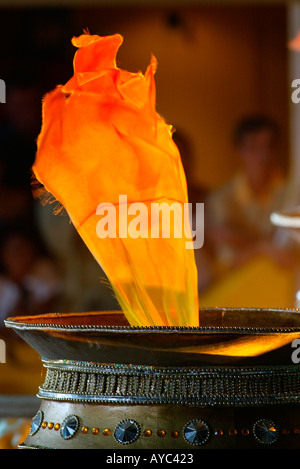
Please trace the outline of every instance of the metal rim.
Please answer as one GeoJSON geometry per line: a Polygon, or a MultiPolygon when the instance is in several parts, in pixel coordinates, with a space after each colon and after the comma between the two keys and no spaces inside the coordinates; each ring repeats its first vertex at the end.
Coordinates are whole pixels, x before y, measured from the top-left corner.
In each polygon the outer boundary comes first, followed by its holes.
{"type": "MultiPolygon", "coordinates": [[[[147,333],[166,334],[171,333],[175,334],[190,333],[196,334],[217,333],[252,334],[257,334],[261,333],[266,334],[280,333],[299,332],[300,326],[278,326],[274,327],[260,326],[181,326],[147,326],[101,325],[94,324],[90,325],[82,324],[52,324],[48,322],[34,323],[26,322],[26,317],[24,317],[24,322],[17,322],[14,318],[10,318],[4,321],[6,327],[18,330],[38,331],[41,330],[45,331],[58,330],[64,332],[105,332],[109,333],[114,332],[129,334],[138,333],[147,333]]],[[[300,310],[295,308],[279,309],[271,308],[267,309],[261,308],[206,308],[202,311],[210,311],[230,313],[247,312],[266,313],[270,312],[283,313],[291,313],[300,314],[300,310]]],[[[124,314],[120,310],[119,314],[124,314]]],[[[113,313],[108,311],[107,314],[113,313]]]]}

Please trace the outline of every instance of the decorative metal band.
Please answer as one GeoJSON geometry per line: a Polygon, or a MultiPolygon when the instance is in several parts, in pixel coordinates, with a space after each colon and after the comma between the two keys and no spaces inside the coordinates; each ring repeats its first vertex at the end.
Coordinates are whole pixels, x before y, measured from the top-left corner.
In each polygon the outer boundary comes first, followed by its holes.
{"type": "MultiPolygon", "coordinates": [[[[153,333],[160,334],[173,333],[183,334],[181,333],[202,334],[223,334],[225,333],[255,335],[265,335],[283,333],[281,334],[295,333],[300,332],[300,326],[265,327],[267,326],[255,327],[249,326],[245,327],[239,326],[135,326],[93,325],[42,323],[18,323],[11,320],[4,320],[6,327],[16,329],[14,330],[45,331],[78,332],[116,332],[124,334],[130,334],[135,332],[148,334],[153,333]]],[[[288,310],[291,312],[299,313],[299,310],[288,310]]]]}
{"type": "Polygon", "coordinates": [[[159,367],[116,364],[104,364],[63,360],[59,361],[44,360],[44,365],[47,370],[44,384],[39,388],[38,398],[68,401],[131,404],[184,404],[202,406],[239,406],[280,404],[300,402],[300,366],[250,367],[245,368],[233,367],[171,367],[165,368],[159,367]]]}

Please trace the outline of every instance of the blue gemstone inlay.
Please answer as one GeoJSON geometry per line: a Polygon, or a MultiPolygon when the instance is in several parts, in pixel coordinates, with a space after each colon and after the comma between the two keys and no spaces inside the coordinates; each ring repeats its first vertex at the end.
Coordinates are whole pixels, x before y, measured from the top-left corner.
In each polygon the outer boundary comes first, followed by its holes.
{"type": "Polygon", "coordinates": [[[115,438],[119,443],[124,444],[128,444],[134,442],[138,437],[140,432],[140,428],[138,424],[134,420],[128,419],[126,419],[119,423],[114,433],[115,438]]]}
{"type": "Polygon", "coordinates": [[[42,411],[38,411],[36,415],[33,417],[31,427],[29,433],[30,436],[32,436],[37,433],[42,423],[43,419],[43,413],[42,411]]]}
{"type": "Polygon", "coordinates": [[[61,436],[65,439],[69,439],[73,437],[77,431],[79,426],[79,421],[78,417],[74,415],[70,415],[63,421],[60,432],[61,436]]]}
{"type": "Polygon", "coordinates": [[[255,423],[253,430],[254,435],[259,442],[265,444],[272,444],[277,440],[278,436],[278,430],[275,424],[271,421],[267,419],[262,419],[255,423]]]}
{"type": "Polygon", "coordinates": [[[187,441],[189,443],[193,445],[201,445],[205,443],[208,439],[209,437],[209,430],[208,425],[204,422],[200,420],[193,420],[186,425],[183,432],[184,437],[187,441]]]}

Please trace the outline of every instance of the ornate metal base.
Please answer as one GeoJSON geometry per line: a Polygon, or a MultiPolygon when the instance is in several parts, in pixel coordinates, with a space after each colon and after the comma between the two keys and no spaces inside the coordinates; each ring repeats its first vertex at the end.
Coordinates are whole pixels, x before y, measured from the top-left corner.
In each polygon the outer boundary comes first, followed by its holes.
{"type": "Polygon", "coordinates": [[[122,447],[159,449],[210,448],[300,447],[300,407],[291,404],[300,402],[300,370],[298,366],[230,367],[163,367],[93,363],[64,360],[44,360],[46,371],[45,381],[40,388],[38,396],[43,399],[40,409],[33,420],[30,433],[22,448],[95,448],[118,449],[122,447]]]}
{"type": "Polygon", "coordinates": [[[201,316],[203,324],[200,328],[137,328],[124,325],[124,318],[118,314],[57,315],[14,319],[6,322],[37,350],[43,361],[45,373],[44,381],[37,395],[41,400],[41,407],[33,419],[30,433],[21,448],[93,449],[221,449],[282,448],[287,449],[300,448],[300,366],[292,362],[293,342],[300,339],[300,315],[298,311],[228,310],[205,310],[201,316]]]}
{"type": "Polygon", "coordinates": [[[43,400],[39,412],[34,418],[30,434],[21,448],[93,449],[184,449],[189,450],[198,448],[215,449],[260,449],[265,448],[300,449],[300,406],[286,406],[226,408],[201,408],[192,406],[160,405],[130,405],[92,404],[61,402],[43,400]]]}

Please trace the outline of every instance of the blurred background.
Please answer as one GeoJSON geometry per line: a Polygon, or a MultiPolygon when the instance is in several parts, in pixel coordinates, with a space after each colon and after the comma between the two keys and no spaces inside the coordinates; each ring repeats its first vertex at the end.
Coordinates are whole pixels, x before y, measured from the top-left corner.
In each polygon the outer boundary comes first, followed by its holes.
{"type": "MultiPolygon", "coordinates": [[[[300,30],[300,3],[279,1],[140,1],[82,1],[78,0],[44,1],[0,0],[0,78],[6,82],[6,103],[0,103],[0,313],[1,327],[6,317],[15,315],[99,310],[119,308],[103,273],[79,238],[66,215],[53,215],[54,205],[43,206],[32,197],[30,169],[35,156],[36,140],[41,124],[41,102],[43,95],[72,76],[72,61],[75,50],[70,39],[88,29],[91,34],[108,35],[120,32],[125,38],[118,55],[117,65],[132,72],[145,71],[152,53],[157,59],[157,110],[176,130],[174,138],[180,150],[187,177],[190,202],[205,202],[205,246],[195,253],[199,275],[199,306],[296,307],[299,288],[299,247],[292,234],[272,227],[269,218],[271,211],[299,204],[300,144],[298,133],[300,122],[300,106],[291,102],[291,82],[300,76],[300,53],[289,46],[300,30]]],[[[6,348],[6,364],[0,364],[0,392],[3,396],[19,394],[29,396],[35,393],[41,381],[39,357],[2,327],[0,337],[15,344],[6,348]]],[[[17,422],[3,419],[0,431],[4,447],[15,444],[10,438],[17,422]]],[[[26,404],[28,416],[32,416],[36,402],[26,404]]],[[[7,417],[7,406],[0,403],[0,417],[7,417]]],[[[10,415],[24,413],[16,403],[13,411],[10,405],[10,415]]],[[[23,432],[22,419],[17,431],[23,432]]]]}

